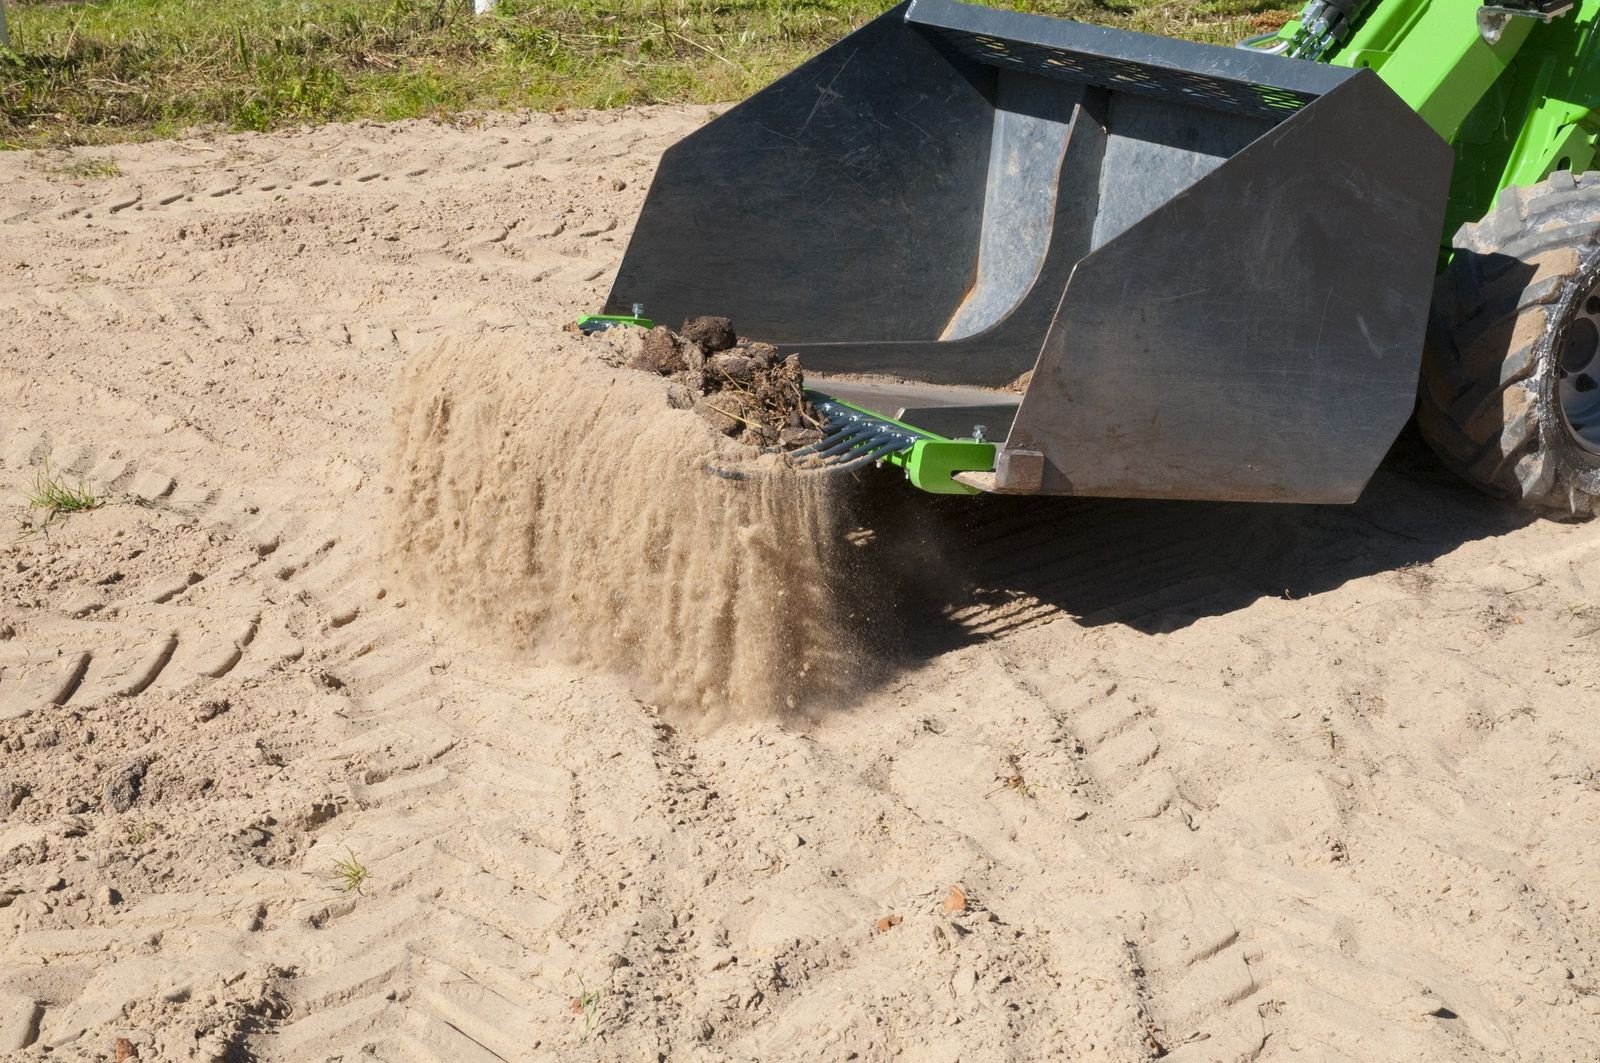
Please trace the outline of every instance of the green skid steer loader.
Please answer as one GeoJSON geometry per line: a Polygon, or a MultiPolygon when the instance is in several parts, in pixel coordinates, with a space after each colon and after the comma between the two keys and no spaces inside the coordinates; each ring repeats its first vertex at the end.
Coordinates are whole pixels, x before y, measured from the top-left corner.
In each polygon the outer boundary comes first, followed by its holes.
{"type": "Polygon", "coordinates": [[[1280,31],[1227,49],[942,0],[914,0],[894,8],[666,152],[604,310],[613,320],[729,315],[743,333],[800,353],[829,435],[799,460],[830,467],[891,462],[923,491],[1312,502],[1353,502],[1411,414],[1447,463],[1480,487],[1544,512],[1585,517],[1600,504],[1600,175],[1593,171],[1600,125],[1599,0],[1314,0],[1280,31]]]}

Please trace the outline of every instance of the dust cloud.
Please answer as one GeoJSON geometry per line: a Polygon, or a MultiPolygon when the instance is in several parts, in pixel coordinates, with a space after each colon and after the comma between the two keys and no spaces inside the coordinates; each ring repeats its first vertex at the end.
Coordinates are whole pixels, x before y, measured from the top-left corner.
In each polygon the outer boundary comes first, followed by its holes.
{"type": "Polygon", "coordinates": [[[629,675],[645,698],[705,716],[814,710],[856,685],[862,669],[846,629],[847,551],[836,530],[841,496],[828,475],[796,473],[777,459],[719,437],[694,413],[669,407],[663,381],[596,360],[591,341],[560,335],[531,350],[508,343],[502,334],[417,355],[405,369],[398,388],[391,484],[395,502],[389,533],[390,553],[412,597],[516,650],[538,650],[629,675]]]}

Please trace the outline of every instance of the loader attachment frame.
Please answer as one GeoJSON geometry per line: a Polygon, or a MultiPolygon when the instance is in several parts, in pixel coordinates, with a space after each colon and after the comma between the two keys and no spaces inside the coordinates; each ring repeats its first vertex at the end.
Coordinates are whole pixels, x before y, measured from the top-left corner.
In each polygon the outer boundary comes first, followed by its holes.
{"type": "Polygon", "coordinates": [[[800,353],[814,388],[947,441],[978,441],[962,425],[985,424],[989,446],[935,450],[947,462],[969,453],[975,468],[945,467],[931,480],[970,490],[1215,499],[1353,501],[1410,413],[1451,161],[1449,147],[1372,73],[936,0],[899,5],[667,151],[605,308],[614,315],[640,304],[659,322],[710,313],[730,315],[743,333],[800,353]]]}

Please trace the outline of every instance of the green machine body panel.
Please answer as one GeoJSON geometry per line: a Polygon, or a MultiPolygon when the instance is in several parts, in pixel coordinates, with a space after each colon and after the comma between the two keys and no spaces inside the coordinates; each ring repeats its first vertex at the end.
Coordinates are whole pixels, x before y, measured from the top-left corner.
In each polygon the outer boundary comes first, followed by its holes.
{"type": "MultiPolygon", "coordinates": [[[[1533,184],[1562,169],[1580,173],[1593,167],[1600,128],[1594,113],[1600,102],[1600,43],[1595,29],[1600,0],[1484,5],[1472,0],[1375,0],[1356,18],[1346,40],[1334,42],[1319,58],[1333,65],[1373,70],[1454,148],[1456,157],[1443,241],[1445,246],[1461,224],[1482,218],[1504,188],[1533,184]]],[[[1314,4],[1270,39],[1287,43],[1301,33],[1314,4]]]]}

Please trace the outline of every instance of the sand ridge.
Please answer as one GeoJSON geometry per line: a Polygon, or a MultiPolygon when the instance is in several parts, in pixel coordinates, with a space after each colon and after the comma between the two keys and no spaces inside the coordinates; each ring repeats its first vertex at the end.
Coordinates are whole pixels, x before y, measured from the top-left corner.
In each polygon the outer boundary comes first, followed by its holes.
{"type": "MultiPolygon", "coordinates": [[[[659,151],[702,121],[699,110],[370,126],[113,148],[122,177],[74,184],[26,152],[2,156],[0,522],[11,528],[40,469],[84,477],[112,501],[36,534],[0,540],[0,1059],[106,1059],[124,1036],[148,1059],[614,1059],[1535,1060],[1591,1058],[1600,1037],[1596,703],[1600,528],[1516,520],[1455,482],[1408,440],[1350,509],[921,498],[864,480],[843,542],[908,588],[893,612],[901,656],[855,697],[805,720],[748,712],[705,730],[678,725],[614,672],[486,644],[410,590],[385,550],[396,387],[409,360],[438,381],[461,380],[471,351],[491,389],[457,388],[531,417],[543,401],[515,356],[601,300],[659,151]],[[359,891],[341,891],[332,869],[353,858],[368,871],[359,891]],[[114,785],[143,763],[126,812],[114,785]]],[[[510,448],[523,485],[543,454],[510,448]]]]}

